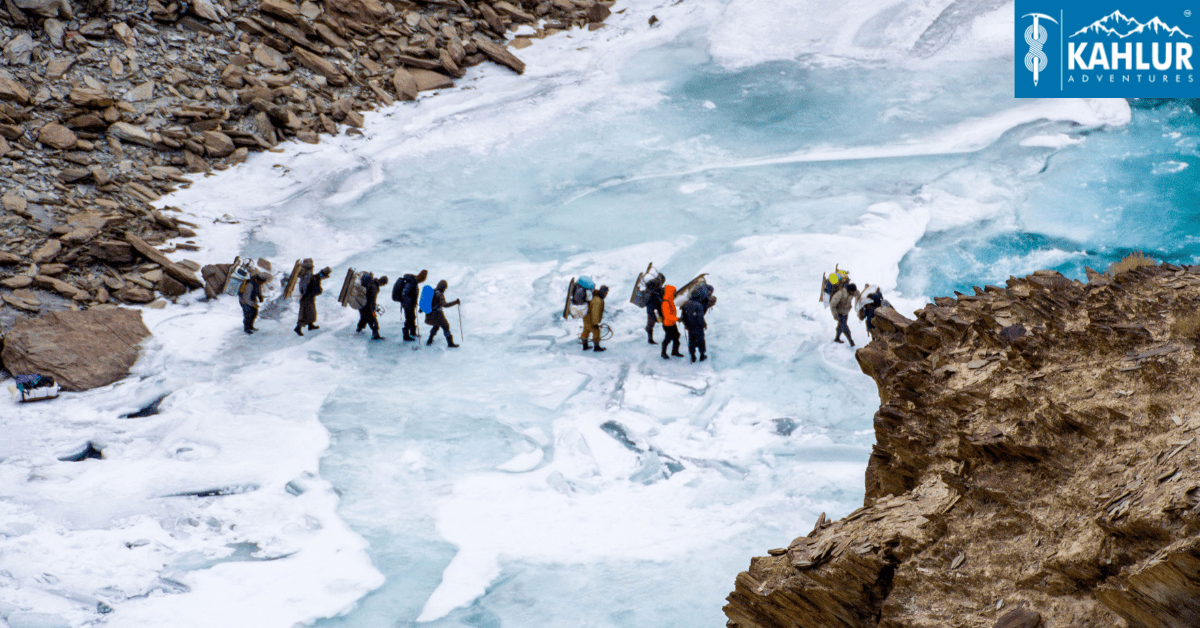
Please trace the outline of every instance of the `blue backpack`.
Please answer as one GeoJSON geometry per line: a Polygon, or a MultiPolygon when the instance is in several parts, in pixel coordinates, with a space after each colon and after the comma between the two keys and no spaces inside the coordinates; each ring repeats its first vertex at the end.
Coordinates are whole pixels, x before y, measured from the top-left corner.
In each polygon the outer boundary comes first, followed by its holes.
{"type": "Polygon", "coordinates": [[[432,306],[432,302],[435,291],[430,285],[424,285],[421,291],[419,301],[419,309],[424,313],[430,313],[432,306]]]}

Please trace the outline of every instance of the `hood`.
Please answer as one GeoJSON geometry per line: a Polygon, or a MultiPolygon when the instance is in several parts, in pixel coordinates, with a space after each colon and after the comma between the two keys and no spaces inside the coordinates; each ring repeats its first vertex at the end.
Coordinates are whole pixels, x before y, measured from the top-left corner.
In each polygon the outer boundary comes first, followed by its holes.
{"type": "Polygon", "coordinates": [[[448,288],[448,284],[446,280],[440,280],[436,287],[436,291],[443,291],[448,288]]]}

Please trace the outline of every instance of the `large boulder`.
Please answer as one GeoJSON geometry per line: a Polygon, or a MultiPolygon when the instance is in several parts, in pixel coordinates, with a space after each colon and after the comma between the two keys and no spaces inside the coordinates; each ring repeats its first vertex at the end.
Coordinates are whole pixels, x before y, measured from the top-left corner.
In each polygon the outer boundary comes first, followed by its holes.
{"type": "Polygon", "coordinates": [[[4,348],[0,358],[8,371],[15,374],[36,373],[53,375],[64,391],[82,391],[110,384],[124,377],[139,357],[140,343],[152,334],[143,323],[140,311],[122,308],[56,312],[18,321],[4,339],[4,348]]]}

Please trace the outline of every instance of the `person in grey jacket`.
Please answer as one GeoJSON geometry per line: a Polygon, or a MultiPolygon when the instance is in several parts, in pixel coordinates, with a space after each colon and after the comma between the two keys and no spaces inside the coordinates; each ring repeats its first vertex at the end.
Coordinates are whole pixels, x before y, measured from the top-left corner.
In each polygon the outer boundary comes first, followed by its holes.
{"type": "Polygon", "coordinates": [[[841,335],[844,333],[851,347],[855,347],[848,325],[848,316],[853,308],[854,298],[858,293],[856,284],[850,283],[836,291],[830,301],[830,310],[833,316],[838,322],[837,329],[834,341],[842,344],[841,335]]]}

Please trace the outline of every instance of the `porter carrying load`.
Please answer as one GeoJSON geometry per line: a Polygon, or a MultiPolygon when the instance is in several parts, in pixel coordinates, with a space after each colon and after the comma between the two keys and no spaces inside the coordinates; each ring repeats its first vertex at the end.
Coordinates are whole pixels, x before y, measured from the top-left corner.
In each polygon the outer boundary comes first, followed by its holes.
{"type": "Polygon", "coordinates": [[[563,318],[581,318],[587,313],[588,305],[592,298],[595,285],[592,279],[586,275],[572,279],[568,287],[563,312],[563,318]]]}
{"type": "Polygon", "coordinates": [[[849,271],[842,270],[835,264],[835,271],[827,275],[823,274],[821,290],[819,301],[828,307],[831,298],[839,289],[850,282],[849,271]]]}
{"type": "Polygon", "coordinates": [[[707,272],[698,276],[686,284],[676,292],[675,301],[677,305],[686,304],[691,298],[692,294],[703,286],[705,294],[703,300],[705,312],[716,304],[717,299],[713,292],[713,288],[706,281],[707,272]]]}

